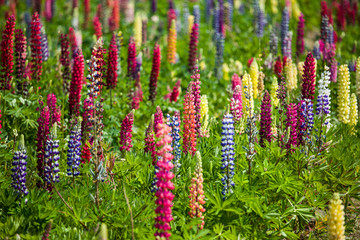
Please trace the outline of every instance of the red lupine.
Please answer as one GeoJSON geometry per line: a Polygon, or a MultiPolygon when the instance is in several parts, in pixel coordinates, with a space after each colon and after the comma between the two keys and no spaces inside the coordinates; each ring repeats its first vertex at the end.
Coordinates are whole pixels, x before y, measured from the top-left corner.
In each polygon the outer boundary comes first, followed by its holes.
{"type": "Polygon", "coordinates": [[[131,80],[135,80],[136,76],[136,44],[133,37],[131,37],[129,41],[128,50],[128,76],[131,80]]]}
{"type": "Polygon", "coordinates": [[[200,74],[198,68],[196,67],[195,73],[191,76],[192,82],[191,87],[192,85],[192,93],[194,97],[195,113],[196,129],[197,135],[198,137],[201,133],[201,124],[200,117],[201,119],[200,111],[201,109],[200,104],[201,102],[200,97],[201,99],[200,90],[200,83],[201,85],[200,78],[200,74]]]}
{"type": "Polygon", "coordinates": [[[346,24],[346,7],[344,3],[340,4],[339,5],[337,8],[337,23],[338,27],[342,30],[345,30],[346,24]]]}
{"type": "Polygon", "coordinates": [[[145,145],[144,152],[147,153],[151,153],[152,163],[152,165],[155,165],[156,161],[155,143],[154,136],[154,116],[152,116],[152,120],[151,118],[148,128],[146,130],[145,137],[144,142],[145,140],[145,145]]]}
{"type": "Polygon", "coordinates": [[[271,125],[272,121],[271,116],[271,102],[270,95],[266,89],[261,105],[260,122],[260,132],[259,130],[260,136],[260,144],[263,148],[265,145],[265,141],[271,142],[272,135],[271,132],[271,125]]]}
{"type": "Polygon", "coordinates": [[[15,20],[15,16],[13,15],[8,18],[8,19],[6,23],[5,28],[3,31],[1,45],[0,43],[1,55],[1,59],[0,86],[0,90],[10,90],[11,86],[12,75],[11,75],[13,71],[13,47],[14,43],[13,40],[14,34],[15,20]]]}
{"type": "Polygon", "coordinates": [[[157,87],[157,83],[160,69],[161,59],[161,54],[159,45],[156,43],[154,48],[153,59],[152,67],[149,84],[149,99],[153,104],[154,102],[156,97],[157,91],[156,92],[157,87]]]}
{"type": "Polygon", "coordinates": [[[87,28],[89,20],[90,12],[91,8],[90,7],[90,0],[84,0],[84,28],[87,28]]]}
{"type": "Polygon", "coordinates": [[[183,134],[183,150],[185,154],[189,153],[193,155],[194,155],[196,151],[196,124],[195,115],[194,96],[191,90],[191,85],[190,85],[184,98],[184,114],[183,112],[184,118],[183,123],[184,127],[183,134]]]}
{"type": "Polygon", "coordinates": [[[238,86],[239,84],[241,90],[242,88],[242,81],[240,77],[235,73],[234,73],[232,77],[232,91],[234,91],[237,85],[238,86]]]}
{"type": "Polygon", "coordinates": [[[181,90],[181,85],[180,87],[181,82],[182,81],[178,80],[173,88],[172,92],[171,92],[169,100],[171,101],[169,102],[177,102],[178,98],[179,95],[181,90]]]}
{"type": "Polygon", "coordinates": [[[118,50],[116,40],[116,34],[114,33],[111,40],[108,53],[108,60],[106,84],[107,88],[112,89],[113,89],[116,87],[117,83],[117,74],[118,68],[117,70],[118,54],[118,50]]]}
{"type": "Polygon", "coordinates": [[[92,78],[98,82],[95,82],[95,84],[99,90],[97,92],[96,90],[95,100],[101,93],[101,92],[103,85],[103,81],[102,83],[104,73],[105,71],[105,63],[104,56],[106,53],[106,49],[103,48],[101,43],[101,46],[94,47],[92,51],[92,56],[94,56],[96,65],[97,67],[97,74],[100,76],[96,78],[92,78]]]}
{"type": "Polygon", "coordinates": [[[304,27],[305,19],[304,21],[304,16],[301,12],[301,16],[300,14],[299,18],[297,32],[296,50],[297,57],[304,53],[304,27]]]}
{"type": "Polygon", "coordinates": [[[100,21],[98,16],[95,16],[93,21],[94,31],[97,38],[98,40],[101,36],[102,38],[102,25],[100,21]]]}
{"type": "Polygon", "coordinates": [[[314,99],[315,89],[315,61],[311,52],[309,52],[306,58],[304,65],[303,78],[302,76],[303,81],[302,86],[302,100],[306,99],[310,99],[312,100],[314,99]]]}
{"type": "Polygon", "coordinates": [[[289,137],[286,147],[289,150],[294,151],[294,149],[297,145],[297,105],[294,103],[290,103],[287,107],[287,119],[286,121],[289,133],[289,137]]]}
{"type": "Polygon", "coordinates": [[[156,111],[154,115],[154,128],[155,136],[158,132],[159,128],[160,125],[164,123],[163,114],[161,109],[160,106],[157,106],[156,111]]]}
{"type": "Polygon", "coordinates": [[[278,57],[275,63],[274,68],[274,72],[279,79],[281,79],[282,75],[282,68],[283,70],[281,59],[282,58],[278,57]]]}
{"type": "Polygon", "coordinates": [[[192,28],[190,39],[189,48],[188,70],[192,73],[196,68],[198,53],[197,54],[198,48],[198,40],[199,34],[198,29],[198,25],[199,24],[195,23],[192,28]]]}
{"type": "Polygon", "coordinates": [[[174,173],[171,171],[173,167],[172,158],[173,160],[173,155],[171,154],[172,148],[170,145],[173,138],[169,135],[171,128],[165,124],[161,124],[159,132],[156,136],[159,140],[156,144],[158,150],[156,153],[159,158],[156,164],[158,168],[156,175],[157,183],[156,181],[157,190],[155,194],[156,199],[154,203],[158,206],[155,210],[156,215],[155,220],[155,225],[154,225],[157,230],[154,235],[157,239],[161,239],[168,240],[172,234],[168,231],[171,229],[170,223],[173,219],[171,211],[172,205],[172,201],[174,197],[171,191],[174,189],[174,185],[171,181],[174,177],[174,173]]]}
{"type": "Polygon", "coordinates": [[[349,11],[349,15],[350,23],[353,25],[357,24],[356,23],[358,11],[358,4],[355,0],[355,2],[353,2],[352,7],[350,7],[349,11]]]}
{"type": "Polygon", "coordinates": [[[74,52],[78,47],[76,36],[74,29],[71,26],[69,29],[69,40],[72,52],[74,52]]]}
{"type": "Polygon", "coordinates": [[[109,19],[109,27],[110,31],[115,31],[119,29],[120,15],[120,9],[119,2],[118,0],[114,0],[113,3],[111,15],[109,19]]]}
{"type": "Polygon", "coordinates": [[[25,72],[26,68],[26,39],[21,29],[16,29],[15,32],[15,55],[14,53],[15,59],[15,73],[17,84],[17,90],[21,93],[23,93],[24,85],[26,85],[22,83],[22,80],[26,78],[25,72]]]}
{"type": "Polygon", "coordinates": [[[30,40],[31,54],[31,79],[33,79],[39,81],[42,74],[42,61],[41,40],[41,27],[42,27],[40,22],[38,13],[36,11],[33,15],[31,25],[31,36],[30,40]]]}
{"type": "MultiPolygon", "coordinates": [[[[50,111],[48,106],[45,106],[42,110],[40,116],[37,121],[38,123],[37,142],[36,146],[38,147],[36,148],[37,154],[37,165],[38,175],[43,179],[44,179],[45,173],[44,174],[45,165],[44,167],[45,161],[45,146],[47,139],[48,141],[50,126],[50,111]]],[[[37,185],[41,186],[40,183],[37,185]]]]}
{"type": "Polygon", "coordinates": [[[71,84],[69,83],[70,77],[70,67],[69,48],[69,42],[68,38],[69,38],[68,34],[62,34],[60,35],[61,51],[60,58],[60,62],[63,67],[62,72],[63,83],[63,87],[65,92],[68,92],[70,89],[69,85],[71,84]]]}
{"type": "Polygon", "coordinates": [[[56,95],[52,93],[49,93],[47,97],[47,106],[49,107],[50,117],[50,126],[53,126],[54,123],[56,123],[59,125],[60,125],[61,117],[61,110],[59,106],[58,108],[56,103],[57,101],[56,95]]]}
{"type": "Polygon", "coordinates": [[[73,55],[73,59],[72,76],[70,85],[69,104],[69,110],[70,116],[79,116],[80,112],[79,111],[80,107],[82,84],[84,76],[84,58],[81,52],[82,51],[78,49],[74,51],[73,55]]]}
{"type": "Polygon", "coordinates": [[[132,147],[132,130],[134,118],[134,111],[131,111],[125,118],[122,123],[121,125],[120,136],[120,143],[119,141],[121,151],[130,151],[132,147]]]}

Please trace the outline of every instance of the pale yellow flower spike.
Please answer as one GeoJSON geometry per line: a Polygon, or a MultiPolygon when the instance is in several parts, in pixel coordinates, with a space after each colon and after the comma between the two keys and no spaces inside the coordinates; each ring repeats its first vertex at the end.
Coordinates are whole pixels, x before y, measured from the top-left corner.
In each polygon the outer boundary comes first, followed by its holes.
{"type": "Polygon", "coordinates": [[[360,57],[358,57],[358,59],[356,61],[356,93],[360,98],[360,57]]]}
{"type": "Polygon", "coordinates": [[[251,78],[253,90],[253,97],[256,98],[257,98],[258,94],[258,84],[259,70],[258,65],[255,59],[251,62],[249,73],[251,78]]]}
{"type": "Polygon", "coordinates": [[[169,28],[168,39],[168,43],[167,54],[168,62],[172,64],[174,64],[176,61],[176,40],[177,42],[176,27],[175,20],[172,20],[170,30],[169,28]]]}
{"type": "Polygon", "coordinates": [[[278,0],[271,0],[271,7],[272,13],[277,14],[278,12],[278,0]]]}
{"type": "Polygon", "coordinates": [[[350,78],[348,66],[345,64],[340,66],[339,72],[338,83],[338,117],[339,121],[346,124],[349,123],[350,103],[350,78]]]}
{"type": "Polygon", "coordinates": [[[137,50],[138,49],[141,47],[142,39],[142,15],[141,17],[140,13],[136,13],[135,17],[134,26],[134,36],[137,50]]]}
{"type": "Polygon", "coordinates": [[[286,62],[285,63],[284,70],[286,78],[286,87],[288,92],[290,92],[294,89],[293,84],[294,86],[292,79],[293,81],[293,71],[291,58],[287,58],[286,62]]]}
{"type": "Polygon", "coordinates": [[[224,63],[222,67],[223,73],[223,79],[228,81],[230,79],[229,75],[229,71],[230,71],[229,67],[227,63],[224,63]]]}
{"type": "Polygon", "coordinates": [[[208,104],[208,100],[206,95],[202,95],[200,99],[200,112],[201,130],[202,136],[206,137],[210,136],[208,134],[209,116],[208,111],[209,111],[208,104]]]}
{"type": "Polygon", "coordinates": [[[304,71],[304,62],[298,62],[297,68],[298,68],[299,77],[300,81],[300,84],[302,84],[302,78],[304,71]]]}
{"type": "Polygon", "coordinates": [[[264,85],[264,81],[265,75],[264,73],[260,71],[259,73],[258,84],[258,89],[260,97],[262,93],[263,92],[265,87],[264,85]]]}
{"type": "Polygon", "coordinates": [[[277,107],[279,103],[279,99],[277,98],[278,82],[276,77],[273,77],[272,83],[270,89],[270,94],[271,102],[273,106],[277,107]]]}
{"type": "Polygon", "coordinates": [[[358,108],[356,95],[354,92],[351,96],[350,103],[350,110],[349,123],[351,127],[351,134],[355,134],[355,126],[357,125],[358,121],[358,108]]]}
{"type": "Polygon", "coordinates": [[[251,114],[254,110],[253,91],[252,81],[250,75],[247,73],[245,73],[243,77],[243,96],[243,113],[246,120],[249,115],[250,115],[250,107],[251,109],[251,114]],[[247,94],[249,97],[249,99],[247,98],[246,97],[247,94]]]}
{"type": "Polygon", "coordinates": [[[298,74],[296,65],[294,62],[292,65],[293,72],[292,79],[294,85],[294,89],[296,89],[298,87],[298,83],[297,74],[298,74]]]}
{"type": "Polygon", "coordinates": [[[191,33],[194,22],[194,17],[193,15],[189,15],[188,18],[188,33],[189,39],[191,34],[191,33]]]}
{"type": "Polygon", "coordinates": [[[335,193],[333,197],[330,201],[329,207],[328,226],[328,239],[331,240],[345,240],[345,233],[344,218],[345,220],[344,213],[344,206],[343,206],[338,193],[335,193]]]}
{"type": "Polygon", "coordinates": [[[297,20],[298,20],[301,13],[301,11],[298,3],[297,0],[291,0],[291,4],[293,15],[293,17],[297,20]]]}

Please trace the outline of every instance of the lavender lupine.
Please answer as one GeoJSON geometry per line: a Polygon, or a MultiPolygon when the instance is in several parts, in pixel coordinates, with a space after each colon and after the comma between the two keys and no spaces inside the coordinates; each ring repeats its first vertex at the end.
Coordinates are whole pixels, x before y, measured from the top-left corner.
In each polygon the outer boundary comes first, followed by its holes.
{"type": "Polygon", "coordinates": [[[256,15],[257,20],[256,33],[257,37],[262,38],[264,33],[265,21],[264,11],[263,10],[259,8],[258,12],[257,13],[257,17],[256,15]]]}
{"type": "Polygon", "coordinates": [[[200,28],[200,9],[199,5],[194,5],[193,7],[194,23],[198,24],[200,28]]]}
{"type": "Polygon", "coordinates": [[[284,57],[291,58],[292,56],[292,46],[291,48],[292,42],[292,31],[288,31],[286,36],[284,40],[284,42],[282,46],[283,54],[284,57]]]}
{"type": "Polygon", "coordinates": [[[288,33],[289,29],[289,12],[287,7],[285,7],[282,14],[281,29],[280,38],[281,36],[281,50],[282,54],[284,54],[285,46],[285,39],[288,33]]]}
{"type": "Polygon", "coordinates": [[[270,37],[269,45],[270,47],[270,51],[274,58],[277,54],[278,52],[278,37],[275,31],[272,31],[270,37]]]}
{"type": "Polygon", "coordinates": [[[224,47],[224,36],[220,33],[216,33],[215,36],[216,46],[215,65],[214,73],[217,78],[217,79],[221,79],[223,75],[222,67],[223,63],[224,47]]]}
{"type": "Polygon", "coordinates": [[[70,138],[68,142],[67,158],[67,162],[68,166],[67,173],[68,176],[77,176],[80,174],[79,169],[80,162],[81,158],[81,131],[80,126],[78,123],[70,133],[70,138]]]}
{"type": "Polygon", "coordinates": [[[49,57],[48,44],[47,34],[46,33],[44,28],[42,28],[41,35],[41,52],[43,61],[47,61],[49,57]]]}
{"type": "Polygon", "coordinates": [[[59,149],[59,140],[57,140],[56,126],[56,122],[53,128],[49,135],[49,137],[47,141],[46,140],[45,151],[45,170],[44,168],[45,183],[48,187],[48,190],[50,185],[51,187],[53,183],[58,182],[59,182],[59,162],[60,157],[58,147],[59,149]]]}
{"type": "MultiPolygon", "coordinates": [[[[26,148],[25,149],[24,137],[22,134],[21,136],[17,151],[15,151],[12,164],[12,176],[11,174],[12,180],[12,186],[18,194],[22,197],[23,197],[29,194],[28,190],[26,186],[26,174],[27,157],[28,159],[26,148]]],[[[27,199],[25,199],[25,204],[27,201],[27,199]]]]}
{"type": "Polygon", "coordinates": [[[222,156],[221,154],[222,160],[222,164],[221,168],[222,170],[223,176],[221,180],[223,185],[222,196],[223,194],[223,201],[229,194],[233,193],[232,187],[236,185],[233,181],[234,171],[234,154],[235,156],[234,147],[234,127],[233,125],[234,123],[232,114],[226,113],[222,121],[222,143],[221,141],[222,149],[222,156]]]}

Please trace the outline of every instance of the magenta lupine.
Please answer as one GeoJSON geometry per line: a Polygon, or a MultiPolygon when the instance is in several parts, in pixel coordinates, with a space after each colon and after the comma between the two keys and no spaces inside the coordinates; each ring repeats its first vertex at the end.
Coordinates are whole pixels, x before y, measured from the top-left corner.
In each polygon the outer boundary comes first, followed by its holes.
{"type": "Polygon", "coordinates": [[[76,49],[73,54],[73,60],[72,77],[70,85],[69,106],[70,117],[71,116],[79,116],[80,112],[79,113],[81,97],[82,84],[84,76],[84,59],[80,49],[76,49]]]}
{"type": "Polygon", "coordinates": [[[14,36],[15,20],[15,16],[13,15],[8,18],[8,19],[2,34],[2,38],[0,46],[1,53],[0,78],[0,90],[10,90],[11,86],[12,75],[13,69],[13,48],[14,42],[13,40],[14,36]]]}
{"type": "Polygon", "coordinates": [[[154,103],[156,96],[157,92],[156,91],[157,87],[157,83],[160,69],[161,59],[161,54],[159,45],[156,43],[154,48],[153,59],[152,67],[149,84],[149,100],[153,102],[151,103],[154,103]]]}
{"type": "Polygon", "coordinates": [[[302,89],[302,99],[308,99],[312,100],[314,99],[315,89],[315,61],[311,52],[309,52],[307,56],[304,64],[302,89]]]}
{"type": "Polygon", "coordinates": [[[201,116],[200,112],[201,108],[200,104],[201,102],[200,97],[201,99],[200,90],[200,83],[201,85],[200,78],[200,74],[198,69],[196,66],[194,74],[191,76],[192,82],[192,93],[194,97],[195,113],[196,128],[197,136],[199,137],[201,133],[201,116]]]}
{"type": "Polygon", "coordinates": [[[174,173],[171,171],[173,167],[172,158],[173,160],[173,155],[171,154],[172,148],[170,145],[172,140],[171,136],[169,135],[171,128],[165,124],[159,124],[159,130],[156,136],[159,140],[156,144],[158,150],[156,153],[159,158],[156,164],[158,168],[158,172],[156,174],[157,180],[156,185],[158,189],[155,194],[156,198],[155,203],[158,206],[155,210],[156,215],[155,220],[155,227],[157,230],[154,236],[161,239],[170,239],[171,233],[168,231],[171,230],[170,222],[173,220],[172,213],[172,201],[174,197],[173,193],[170,191],[174,189],[174,185],[171,180],[174,178],[174,173]]]}
{"type": "Polygon", "coordinates": [[[118,54],[118,50],[116,40],[116,34],[114,33],[111,40],[108,53],[108,62],[106,80],[106,84],[107,88],[112,89],[113,89],[116,87],[117,83],[117,74],[118,54]]]}
{"type": "Polygon", "coordinates": [[[42,74],[42,65],[43,59],[42,61],[41,40],[41,28],[42,26],[40,22],[38,13],[36,11],[33,15],[31,25],[31,35],[30,39],[31,57],[31,79],[33,79],[39,81],[42,74]]]}
{"type": "Polygon", "coordinates": [[[131,111],[124,119],[121,126],[120,135],[120,150],[123,151],[130,151],[132,147],[132,130],[134,119],[134,111],[131,111]]]}
{"type": "Polygon", "coordinates": [[[133,37],[131,37],[129,41],[128,50],[128,76],[130,79],[131,80],[135,80],[136,76],[136,44],[133,37]]]}
{"type": "Polygon", "coordinates": [[[272,138],[271,129],[272,120],[271,115],[271,102],[270,95],[266,89],[261,105],[260,122],[260,144],[263,148],[265,145],[265,141],[267,141],[270,143],[272,138]]]}
{"type": "Polygon", "coordinates": [[[335,82],[337,81],[337,71],[338,63],[334,58],[333,60],[330,67],[330,73],[331,73],[330,77],[330,81],[335,82]]]}
{"type": "Polygon", "coordinates": [[[298,146],[304,144],[303,134],[306,130],[304,114],[303,116],[302,111],[302,107],[304,100],[300,100],[297,106],[297,136],[298,134],[297,142],[298,146]]]}
{"type": "Polygon", "coordinates": [[[14,52],[15,60],[15,66],[16,86],[18,93],[23,94],[25,95],[26,87],[27,83],[23,82],[26,77],[25,73],[26,67],[26,49],[27,45],[26,38],[23,33],[24,32],[20,29],[16,29],[15,32],[15,54],[14,52]]]}
{"type": "Polygon", "coordinates": [[[234,90],[233,95],[230,102],[230,107],[231,113],[234,118],[235,123],[236,122],[239,122],[241,118],[243,113],[242,110],[243,106],[242,105],[242,91],[240,85],[237,85],[234,90]]]}
{"type": "Polygon", "coordinates": [[[242,83],[241,78],[237,75],[239,74],[234,73],[232,77],[232,91],[235,91],[236,86],[238,86],[239,84],[241,90],[242,88],[242,83]]]}
{"type": "Polygon", "coordinates": [[[56,123],[59,125],[60,125],[61,117],[61,111],[60,107],[57,107],[57,99],[55,94],[51,93],[47,95],[47,106],[49,107],[50,115],[50,126],[53,126],[54,123],[56,123]]]}
{"type": "Polygon", "coordinates": [[[198,51],[198,41],[199,35],[198,28],[198,24],[195,23],[192,28],[189,45],[189,49],[188,68],[191,73],[196,69],[196,67],[198,54],[197,49],[198,51]]]}
{"type": "Polygon", "coordinates": [[[286,148],[291,151],[294,151],[294,149],[297,145],[297,105],[294,103],[290,103],[287,107],[287,119],[286,121],[289,133],[289,137],[288,141],[286,145],[286,148]]]}
{"type": "Polygon", "coordinates": [[[304,27],[305,19],[304,21],[304,16],[301,12],[301,16],[300,14],[298,24],[297,30],[297,34],[296,49],[296,55],[299,56],[304,53],[304,27]]]}
{"type": "Polygon", "coordinates": [[[172,92],[170,93],[169,100],[171,102],[177,102],[179,96],[181,91],[181,82],[179,79],[174,86],[172,92]]]}
{"type": "Polygon", "coordinates": [[[155,165],[156,161],[155,141],[154,136],[154,116],[152,116],[148,127],[146,130],[145,137],[144,142],[145,140],[145,145],[144,152],[147,153],[151,153],[152,163],[152,165],[155,165]]]}
{"type": "MultiPolygon", "coordinates": [[[[47,140],[48,140],[50,128],[50,113],[49,108],[50,107],[46,106],[42,109],[40,116],[37,121],[38,122],[37,143],[36,147],[37,146],[36,150],[37,154],[37,164],[38,176],[42,178],[44,181],[45,174],[44,172],[45,168],[44,163],[45,165],[45,145],[47,140]]],[[[43,185],[39,181],[38,185],[39,187],[43,185]]]]}
{"type": "Polygon", "coordinates": [[[157,106],[156,111],[154,115],[154,128],[155,136],[158,132],[159,128],[160,125],[164,123],[164,120],[162,111],[160,107],[161,106],[157,106]]]}

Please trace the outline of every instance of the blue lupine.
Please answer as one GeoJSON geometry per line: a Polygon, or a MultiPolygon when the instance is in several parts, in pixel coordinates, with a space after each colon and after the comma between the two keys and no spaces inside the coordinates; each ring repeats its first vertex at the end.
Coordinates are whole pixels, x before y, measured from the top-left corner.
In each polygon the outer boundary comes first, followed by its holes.
{"type": "Polygon", "coordinates": [[[43,30],[41,34],[41,45],[42,59],[43,61],[47,61],[49,57],[48,47],[48,43],[47,36],[44,30],[43,30]]]}
{"type": "Polygon", "coordinates": [[[284,54],[284,50],[286,45],[285,44],[285,39],[288,33],[289,29],[289,12],[287,7],[285,7],[282,14],[281,29],[280,38],[281,36],[281,46],[282,54],[284,54]]]}
{"type": "Polygon", "coordinates": [[[222,194],[223,196],[223,201],[226,197],[226,195],[233,193],[232,187],[236,184],[233,182],[234,170],[234,154],[235,156],[234,147],[234,128],[233,123],[234,125],[233,116],[229,113],[224,116],[222,123],[223,124],[222,129],[222,143],[221,141],[222,149],[222,163],[221,170],[222,168],[223,178],[221,179],[223,186],[222,194]]]}
{"type": "MultiPolygon", "coordinates": [[[[26,186],[26,177],[27,153],[24,142],[24,137],[22,134],[21,137],[18,148],[18,151],[15,151],[12,164],[12,170],[11,168],[12,173],[11,178],[12,176],[12,186],[19,195],[20,193],[21,197],[25,197],[29,193],[26,186]]],[[[27,201],[27,199],[25,199],[25,204],[27,201]]]]}
{"type": "Polygon", "coordinates": [[[219,19],[220,10],[217,8],[214,9],[213,24],[212,23],[214,31],[216,33],[220,32],[219,19]]]}
{"type": "Polygon", "coordinates": [[[180,122],[179,115],[176,114],[172,117],[171,122],[171,128],[172,126],[171,136],[173,140],[172,143],[173,153],[174,159],[173,157],[174,171],[175,173],[178,172],[178,171],[181,166],[180,160],[181,156],[180,141],[180,122]]]}
{"type": "Polygon", "coordinates": [[[45,152],[45,180],[47,184],[51,184],[57,182],[59,182],[59,174],[58,176],[59,168],[59,163],[58,161],[60,158],[58,147],[59,147],[59,140],[55,139],[57,138],[56,131],[56,126],[55,126],[49,135],[49,139],[47,141],[46,139],[45,152]]]}
{"type": "Polygon", "coordinates": [[[215,34],[216,46],[216,50],[215,63],[215,67],[214,71],[215,75],[218,79],[221,79],[222,77],[223,72],[222,71],[223,60],[224,50],[224,38],[223,34],[219,33],[217,33],[215,34]]]}
{"type": "Polygon", "coordinates": [[[257,37],[263,37],[265,24],[265,19],[264,12],[260,9],[258,9],[257,16],[256,15],[257,21],[257,29],[256,33],[257,37]]]}
{"type": "Polygon", "coordinates": [[[209,22],[211,14],[212,14],[213,6],[213,1],[211,0],[205,0],[205,16],[206,22],[209,22]]]}
{"type": "Polygon", "coordinates": [[[320,46],[318,41],[316,42],[315,43],[313,49],[313,56],[316,60],[320,60],[321,59],[320,46]]]}
{"type": "Polygon", "coordinates": [[[200,28],[200,10],[199,5],[194,5],[193,7],[194,23],[195,25],[195,23],[199,25],[200,28]]]}
{"type": "Polygon", "coordinates": [[[79,127],[80,126],[75,126],[74,130],[71,131],[70,136],[70,140],[68,141],[67,160],[68,167],[67,172],[68,176],[77,176],[80,174],[79,169],[80,162],[81,158],[81,131],[79,127]]]}
{"type": "Polygon", "coordinates": [[[306,131],[301,133],[306,137],[308,143],[311,143],[311,134],[314,124],[314,123],[313,102],[309,99],[305,99],[302,103],[301,107],[302,111],[301,113],[304,119],[304,123],[303,124],[302,129],[306,129],[304,130],[306,131]]]}
{"type": "Polygon", "coordinates": [[[329,25],[327,29],[327,41],[329,44],[333,44],[334,42],[334,38],[333,29],[332,25],[329,25]]]}
{"type": "Polygon", "coordinates": [[[228,18],[229,26],[227,26],[231,29],[232,29],[233,21],[233,12],[234,4],[233,0],[228,0],[228,18]]]}

